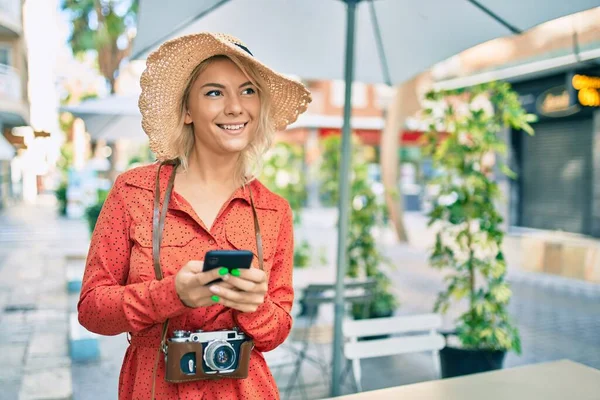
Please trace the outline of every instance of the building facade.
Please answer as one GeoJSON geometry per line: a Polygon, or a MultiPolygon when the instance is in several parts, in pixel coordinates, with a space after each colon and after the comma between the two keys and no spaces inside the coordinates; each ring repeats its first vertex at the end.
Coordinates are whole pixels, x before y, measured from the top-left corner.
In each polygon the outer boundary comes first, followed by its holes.
{"type": "Polygon", "coordinates": [[[11,161],[16,150],[25,147],[23,138],[13,135],[12,128],[19,126],[27,125],[29,117],[29,107],[27,99],[27,78],[28,74],[27,61],[23,31],[22,0],[0,0],[0,208],[11,197],[18,196],[18,187],[14,187],[11,183],[14,177],[11,171],[11,161]]]}
{"type": "Polygon", "coordinates": [[[538,79],[514,83],[513,88],[518,92],[524,108],[530,113],[537,115],[538,121],[532,125],[536,133],[531,137],[523,132],[513,131],[510,138],[513,155],[512,159],[513,167],[518,173],[518,178],[511,186],[511,219],[513,225],[529,228],[560,231],[600,237],[600,67],[580,68],[538,79]]]}

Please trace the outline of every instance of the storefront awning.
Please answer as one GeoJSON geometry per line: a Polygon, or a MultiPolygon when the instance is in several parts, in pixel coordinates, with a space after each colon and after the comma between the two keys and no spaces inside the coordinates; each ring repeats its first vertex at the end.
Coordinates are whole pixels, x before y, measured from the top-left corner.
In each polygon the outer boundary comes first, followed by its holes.
{"type": "Polygon", "coordinates": [[[15,154],[15,150],[13,146],[6,140],[2,134],[0,134],[0,161],[11,161],[15,154]]]}

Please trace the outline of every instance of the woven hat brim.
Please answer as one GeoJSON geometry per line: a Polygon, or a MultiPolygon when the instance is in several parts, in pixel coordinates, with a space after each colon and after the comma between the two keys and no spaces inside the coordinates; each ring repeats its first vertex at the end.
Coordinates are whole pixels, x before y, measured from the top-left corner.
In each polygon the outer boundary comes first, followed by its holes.
{"type": "Polygon", "coordinates": [[[138,103],[142,118],[142,127],[148,136],[151,149],[159,160],[174,159],[177,155],[169,145],[169,138],[179,129],[181,100],[188,78],[198,64],[212,56],[221,55],[234,55],[244,59],[253,65],[264,80],[271,95],[271,115],[275,129],[280,130],[297,120],[298,116],[304,112],[311,101],[311,94],[301,83],[275,72],[232,42],[230,37],[206,32],[183,36],[166,42],[148,56],[146,63],[146,69],[141,76],[141,92],[138,103]]]}

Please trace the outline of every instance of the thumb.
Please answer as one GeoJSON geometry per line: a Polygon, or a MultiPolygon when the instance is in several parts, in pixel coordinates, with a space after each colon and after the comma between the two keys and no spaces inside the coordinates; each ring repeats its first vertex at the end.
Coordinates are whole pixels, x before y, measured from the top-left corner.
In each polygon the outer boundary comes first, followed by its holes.
{"type": "Polygon", "coordinates": [[[203,261],[196,260],[192,260],[187,263],[188,270],[194,273],[198,273],[202,272],[203,268],[203,261]]]}

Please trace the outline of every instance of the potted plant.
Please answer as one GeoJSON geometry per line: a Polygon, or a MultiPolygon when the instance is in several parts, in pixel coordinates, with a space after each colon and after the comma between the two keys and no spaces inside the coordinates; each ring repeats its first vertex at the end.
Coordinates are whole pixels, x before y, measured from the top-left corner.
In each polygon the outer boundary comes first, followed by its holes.
{"type": "MultiPolygon", "coordinates": [[[[393,291],[390,279],[383,270],[389,263],[382,255],[373,236],[373,229],[384,220],[385,208],[382,199],[377,197],[372,188],[372,183],[369,177],[367,165],[364,158],[364,148],[357,137],[353,137],[352,175],[351,173],[349,235],[347,244],[348,260],[347,277],[352,278],[366,277],[375,279],[377,283],[374,293],[374,297],[368,305],[356,304],[352,307],[352,315],[354,319],[385,317],[393,315],[399,304],[393,291]]],[[[341,143],[341,136],[333,135],[324,139],[322,143],[323,147],[321,171],[321,196],[326,204],[332,206],[338,203],[340,149],[341,143]]]]}
{"type": "Polygon", "coordinates": [[[536,118],[523,111],[516,94],[507,83],[495,82],[466,89],[435,91],[427,93],[424,115],[429,125],[424,152],[431,157],[437,175],[432,181],[436,191],[428,223],[438,228],[435,244],[429,259],[431,265],[435,268],[451,271],[445,277],[446,289],[439,294],[434,308],[435,312],[446,313],[452,302],[467,309],[457,319],[454,335],[440,354],[443,378],[502,368],[504,357],[507,351],[521,352],[520,336],[506,310],[512,293],[506,279],[506,264],[502,250],[504,233],[501,226],[502,218],[496,204],[501,194],[495,175],[503,174],[514,178],[514,173],[505,165],[497,161],[497,155],[505,154],[506,146],[500,135],[509,127],[534,134],[530,124],[536,118]]]}

